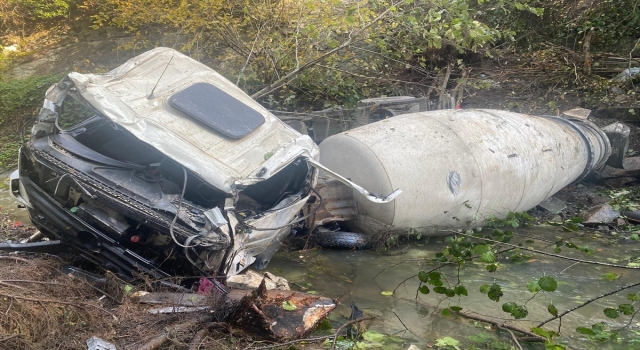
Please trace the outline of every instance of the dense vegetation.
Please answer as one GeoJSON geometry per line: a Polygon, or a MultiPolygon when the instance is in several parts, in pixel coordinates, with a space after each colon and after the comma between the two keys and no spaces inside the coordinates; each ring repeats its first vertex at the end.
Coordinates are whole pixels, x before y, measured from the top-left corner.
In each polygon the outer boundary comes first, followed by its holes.
{"type": "Polygon", "coordinates": [[[152,1],[148,0],[0,0],[1,45],[5,47],[0,59],[4,68],[39,49],[39,43],[50,40],[60,28],[77,37],[88,36],[92,29],[102,34],[108,26],[129,34],[127,41],[120,44],[120,50],[140,51],[158,45],[173,46],[212,66],[264,103],[279,109],[314,109],[336,105],[352,105],[363,97],[398,94],[437,94],[447,87],[461,89],[482,88],[484,83],[466,76],[470,67],[488,57],[498,58],[516,55],[522,60],[517,68],[549,72],[567,88],[587,88],[607,94],[604,81],[631,61],[622,61],[611,70],[598,62],[597,52],[612,51],[627,57],[635,50],[636,39],[640,33],[639,0],[597,0],[591,1],[565,0],[326,0],[322,1],[300,0],[283,1],[269,0],[152,1]]]}

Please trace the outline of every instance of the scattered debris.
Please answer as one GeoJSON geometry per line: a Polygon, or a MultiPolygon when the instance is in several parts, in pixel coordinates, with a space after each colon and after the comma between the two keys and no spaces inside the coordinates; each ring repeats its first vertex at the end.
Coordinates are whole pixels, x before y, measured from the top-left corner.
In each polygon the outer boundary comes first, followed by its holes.
{"type": "Polygon", "coordinates": [[[159,334],[154,337],[149,341],[136,349],[140,350],[153,350],[158,348],[168,341],[171,334],[183,332],[192,331],[201,325],[211,321],[212,317],[208,315],[200,315],[199,317],[191,319],[167,329],[163,332],[159,334]]]}
{"type": "Polygon", "coordinates": [[[595,206],[586,210],[582,214],[584,220],[583,224],[604,224],[613,223],[620,215],[619,211],[614,210],[612,206],[608,204],[600,204],[602,205],[595,206]]]}
{"type": "Polygon", "coordinates": [[[562,114],[569,117],[574,118],[585,120],[588,118],[591,113],[591,109],[579,108],[579,107],[567,111],[563,111],[562,114]]]}
{"type": "Polygon", "coordinates": [[[227,278],[226,284],[229,288],[242,289],[255,289],[259,287],[264,279],[267,290],[290,290],[289,284],[287,280],[281,277],[275,275],[269,272],[262,274],[255,271],[256,270],[248,269],[244,273],[233,276],[227,278]]]}
{"type": "Polygon", "coordinates": [[[625,218],[619,217],[615,219],[615,225],[619,227],[622,227],[628,224],[627,220],[625,218]]]}
{"type": "Polygon", "coordinates": [[[97,337],[93,336],[87,340],[87,345],[88,349],[86,350],[117,350],[115,346],[115,345],[112,344],[101,339],[97,337]]]}
{"type": "Polygon", "coordinates": [[[635,79],[640,73],[640,68],[636,67],[632,67],[634,68],[629,68],[625,69],[620,73],[616,76],[611,79],[612,82],[617,82],[621,83],[629,81],[635,79]]]}
{"type": "Polygon", "coordinates": [[[603,184],[611,188],[620,188],[631,183],[638,181],[638,178],[632,177],[618,177],[614,178],[604,179],[600,181],[603,184]]]}
{"type": "Polygon", "coordinates": [[[557,198],[552,196],[541,202],[538,206],[543,209],[550,213],[554,214],[558,214],[567,208],[567,205],[561,200],[557,198]]]}
{"type": "Polygon", "coordinates": [[[640,177],[640,157],[629,157],[622,160],[622,169],[607,166],[595,172],[595,179],[602,180],[616,178],[636,178],[640,177]]]}
{"type": "Polygon", "coordinates": [[[602,130],[607,136],[611,145],[611,154],[606,164],[611,167],[623,169],[624,168],[623,161],[629,146],[629,141],[630,129],[627,125],[617,122],[610,125],[603,127],[602,130]]]}
{"type": "Polygon", "coordinates": [[[148,304],[164,304],[186,306],[202,306],[207,304],[207,296],[193,293],[174,293],[170,292],[160,293],[152,293],[144,291],[140,291],[131,295],[131,297],[141,303],[148,304]]]}
{"type": "Polygon", "coordinates": [[[170,307],[165,307],[148,310],[149,313],[154,314],[178,313],[185,313],[203,311],[207,310],[211,308],[210,306],[189,307],[187,306],[168,306],[170,307]]]}
{"type": "Polygon", "coordinates": [[[259,287],[253,291],[233,290],[226,296],[225,309],[233,310],[228,317],[230,323],[260,334],[265,337],[280,341],[291,339],[298,339],[303,337],[313,330],[319,322],[331,312],[336,306],[336,302],[329,298],[298,292],[289,291],[267,290],[264,280],[259,287]]]}

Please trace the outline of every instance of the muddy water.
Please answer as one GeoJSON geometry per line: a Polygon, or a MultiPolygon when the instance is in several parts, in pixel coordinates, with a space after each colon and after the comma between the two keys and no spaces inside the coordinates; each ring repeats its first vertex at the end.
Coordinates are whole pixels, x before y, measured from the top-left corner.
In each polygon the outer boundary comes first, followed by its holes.
{"type": "MultiPolygon", "coordinates": [[[[416,297],[417,278],[411,278],[422,269],[428,270],[436,266],[432,264],[423,265],[425,259],[432,258],[446,245],[441,238],[408,243],[386,251],[347,251],[317,250],[298,252],[278,252],[267,269],[288,279],[295,288],[313,292],[340,300],[341,304],[331,316],[333,325],[341,325],[350,315],[349,301],[353,301],[368,315],[376,319],[367,323],[369,329],[403,338],[405,342],[399,349],[415,344],[424,349],[435,343],[438,338],[448,336],[460,341],[460,349],[509,349],[510,336],[503,332],[497,332],[484,324],[452,316],[442,316],[436,308],[459,304],[465,311],[493,317],[523,328],[528,328],[549,317],[547,306],[552,302],[560,312],[576,306],[588,299],[629,283],[637,282],[640,271],[577,263],[526,252],[522,259],[499,259],[499,269],[494,273],[487,272],[484,264],[468,264],[461,272],[461,280],[469,292],[469,296],[446,299],[433,292],[416,297]],[[560,282],[557,292],[535,295],[526,290],[526,283],[546,273],[560,282]],[[500,309],[503,302],[526,303],[529,314],[525,321],[515,321],[500,309]],[[497,304],[478,291],[481,285],[495,282],[501,285],[504,295],[497,304]],[[614,281],[607,281],[602,275],[610,272],[621,274],[620,278],[614,281]],[[394,296],[384,296],[381,292],[395,290],[394,296]]],[[[513,243],[522,243],[526,247],[551,250],[546,240],[553,242],[558,236],[573,237],[572,242],[578,245],[588,245],[597,251],[591,256],[566,248],[561,253],[581,259],[624,264],[640,257],[640,242],[613,238],[609,234],[586,230],[576,234],[563,232],[556,227],[536,227],[517,231],[513,243]]],[[[626,325],[630,320],[629,316],[622,316],[615,320],[606,318],[601,309],[628,302],[625,297],[628,293],[640,291],[635,288],[602,299],[564,317],[562,325],[563,340],[573,349],[640,349],[640,318],[632,321],[630,329],[622,331],[619,342],[594,342],[574,331],[577,326],[589,327],[594,323],[604,321],[614,328],[626,325]]],[[[7,189],[0,189],[0,206],[15,221],[29,222],[26,210],[17,208],[7,189]]],[[[456,270],[449,265],[441,269],[451,285],[456,283],[456,270]]],[[[541,344],[525,345],[527,349],[543,349],[541,344]]],[[[557,321],[546,325],[547,329],[557,329],[557,321]]]]}
{"type": "MultiPolygon", "coordinates": [[[[488,329],[481,324],[454,316],[442,316],[435,306],[459,305],[465,310],[502,319],[507,323],[527,329],[548,318],[547,306],[552,302],[560,312],[576,306],[588,299],[605,293],[625,284],[637,282],[640,271],[585,264],[524,252],[527,256],[521,259],[499,259],[499,269],[494,273],[487,272],[484,264],[468,264],[461,272],[461,280],[469,292],[469,296],[447,299],[433,292],[416,298],[417,278],[410,278],[421,270],[424,258],[432,258],[445,244],[440,239],[427,242],[414,242],[383,252],[315,251],[281,253],[270,262],[269,270],[286,278],[295,285],[341,301],[342,303],[332,316],[338,325],[350,315],[349,301],[354,301],[365,313],[376,317],[375,321],[370,321],[368,327],[381,333],[401,335],[409,344],[414,343],[423,349],[440,337],[449,336],[461,341],[461,348],[497,349],[503,346],[491,339],[494,335],[503,343],[509,342],[509,334],[488,329]],[[560,284],[554,293],[540,293],[532,299],[533,295],[525,287],[530,280],[537,279],[545,273],[555,278],[560,284]],[[520,304],[526,303],[529,314],[525,321],[514,321],[510,315],[501,311],[502,303],[511,301],[520,304]],[[497,304],[479,292],[479,286],[495,282],[501,285],[504,295],[497,304]],[[602,275],[611,272],[623,275],[615,281],[606,280],[602,275]],[[394,296],[383,296],[381,292],[395,290],[394,296]]],[[[640,349],[639,319],[631,322],[631,330],[621,331],[621,342],[595,343],[575,331],[576,327],[589,327],[594,323],[605,321],[613,327],[622,327],[629,322],[630,316],[622,316],[615,320],[609,319],[601,312],[605,308],[628,302],[626,294],[640,291],[638,287],[604,298],[564,317],[562,324],[563,341],[569,344],[572,349],[640,349]]],[[[565,247],[561,253],[585,260],[616,261],[624,265],[640,255],[640,242],[613,239],[607,234],[600,235],[592,231],[584,231],[581,237],[574,233],[568,234],[555,227],[536,227],[517,232],[555,241],[557,236],[575,236],[573,242],[578,245],[588,245],[597,250],[592,257],[565,247]]],[[[516,236],[513,242],[543,250],[550,243],[516,236]]],[[[448,265],[441,269],[453,286],[456,282],[456,270],[448,265]]],[[[545,327],[551,330],[558,329],[556,320],[545,327]]],[[[427,271],[437,265],[429,264],[423,267],[427,271]]],[[[539,344],[529,347],[533,349],[544,348],[539,344]]]]}

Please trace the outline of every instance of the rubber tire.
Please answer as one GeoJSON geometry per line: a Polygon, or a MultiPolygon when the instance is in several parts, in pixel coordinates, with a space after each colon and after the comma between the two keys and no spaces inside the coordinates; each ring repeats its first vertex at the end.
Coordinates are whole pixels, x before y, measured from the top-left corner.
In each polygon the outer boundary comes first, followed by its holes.
{"type": "Polygon", "coordinates": [[[371,236],[366,234],[341,231],[336,231],[334,232],[318,232],[314,233],[315,239],[318,245],[324,248],[353,249],[359,250],[364,249],[368,249],[372,247],[372,243],[371,236]]]}

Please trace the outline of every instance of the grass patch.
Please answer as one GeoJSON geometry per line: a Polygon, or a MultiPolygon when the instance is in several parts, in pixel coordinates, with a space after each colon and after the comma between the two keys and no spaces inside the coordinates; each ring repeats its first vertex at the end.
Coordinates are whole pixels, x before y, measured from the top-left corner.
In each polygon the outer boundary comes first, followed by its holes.
{"type": "Polygon", "coordinates": [[[11,169],[17,167],[18,159],[18,152],[21,144],[20,136],[12,135],[4,135],[0,137],[0,170],[6,170],[11,169]]]}

